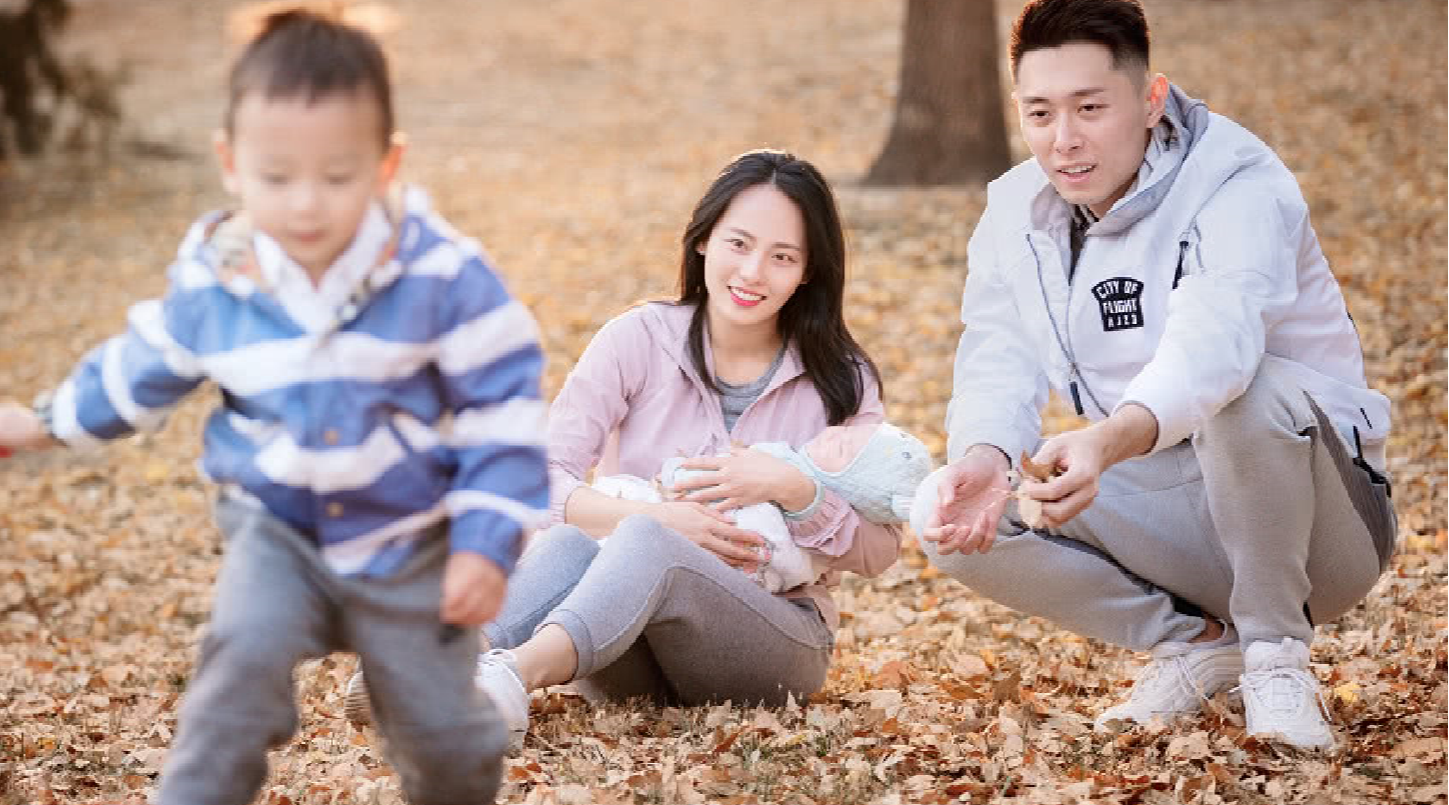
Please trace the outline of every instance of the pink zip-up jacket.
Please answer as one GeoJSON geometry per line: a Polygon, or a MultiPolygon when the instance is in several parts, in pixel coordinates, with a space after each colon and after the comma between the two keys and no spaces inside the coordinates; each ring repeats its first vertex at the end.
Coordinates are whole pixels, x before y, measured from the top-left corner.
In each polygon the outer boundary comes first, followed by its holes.
{"type": "MultiPolygon", "coordinates": [[[[786,442],[797,449],[827,426],[827,412],[818,391],[805,375],[795,344],[791,344],[764,392],[739,417],[732,432],[725,428],[719,397],[704,384],[688,357],[687,334],[694,306],[653,302],[635,307],[605,324],[586,348],[550,407],[547,440],[551,495],[551,524],[562,523],[565,502],[585,481],[590,469],[605,475],[624,473],[650,479],[668,457],[714,455],[737,443],[786,442]]],[[[828,588],[838,584],[842,570],[875,577],[897,561],[901,527],[875,525],[860,517],[841,497],[827,490],[815,515],[789,524],[796,543],[825,557],[830,569],[818,583],[797,588],[781,595],[813,599],[832,631],[838,626],[838,613],[828,588]]],[[[859,411],[843,424],[866,424],[884,420],[878,385],[867,372],[859,411]]],[[[706,357],[713,372],[706,332],[706,357]]]]}

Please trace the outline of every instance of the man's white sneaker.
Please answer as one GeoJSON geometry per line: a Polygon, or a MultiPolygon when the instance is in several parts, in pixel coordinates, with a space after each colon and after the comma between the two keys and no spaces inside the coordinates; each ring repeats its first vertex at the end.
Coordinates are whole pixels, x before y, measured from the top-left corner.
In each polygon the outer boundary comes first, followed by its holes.
{"type": "Polygon", "coordinates": [[[1152,659],[1137,678],[1126,701],[1112,707],[1100,714],[1095,721],[1096,729],[1107,729],[1110,721],[1133,721],[1144,724],[1155,717],[1166,721],[1180,715],[1197,712],[1208,698],[1235,682],[1243,672],[1244,661],[1235,630],[1229,625],[1222,637],[1207,644],[1167,642],[1158,645],[1151,652],[1152,659]]]}
{"type": "Polygon", "coordinates": [[[1245,669],[1240,685],[1244,705],[1247,734],[1263,740],[1275,741],[1304,749],[1326,749],[1334,746],[1335,740],[1326,718],[1327,711],[1319,681],[1308,669],[1309,649],[1303,642],[1286,637],[1279,643],[1260,641],[1251,643],[1245,652],[1245,669]]]}
{"type": "Polygon", "coordinates": [[[474,683],[490,698],[509,730],[511,744],[516,747],[521,744],[529,725],[530,695],[517,669],[516,656],[508,649],[492,649],[480,656],[474,683]]]}
{"type": "Polygon", "coordinates": [[[359,671],[351,676],[346,686],[344,696],[344,715],[357,729],[368,725],[373,721],[369,695],[363,674],[359,671]]]}

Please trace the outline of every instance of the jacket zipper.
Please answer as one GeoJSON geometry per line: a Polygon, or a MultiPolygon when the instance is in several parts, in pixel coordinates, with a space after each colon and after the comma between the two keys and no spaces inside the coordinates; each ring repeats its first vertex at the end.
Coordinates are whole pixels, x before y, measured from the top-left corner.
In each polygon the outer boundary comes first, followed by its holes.
{"type": "MultiPolygon", "coordinates": [[[[1079,389],[1078,380],[1085,386],[1085,380],[1082,376],[1071,347],[1069,329],[1064,338],[1062,327],[1058,324],[1045,288],[1042,262],[1030,233],[1026,233],[1026,239],[1037,268],[1039,286],[1046,311],[1059,347],[1069,363],[1070,375],[1068,386],[1076,414],[1080,416],[1086,416],[1079,389]]],[[[1070,316],[1073,287],[1070,270],[1064,267],[1067,274],[1068,293],[1064,315],[1070,316]]],[[[1087,385],[1086,391],[1096,406],[1104,416],[1108,414],[1087,385]]],[[[1085,241],[1081,248],[1083,252],[1086,247],[1085,241]]]]}
{"type": "Polygon", "coordinates": [[[1074,290],[1074,274],[1088,245],[1088,241],[1085,233],[1083,233],[1082,240],[1072,264],[1066,267],[1066,275],[1068,291],[1064,318],[1065,338],[1068,355],[1074,379],[1069,381],[1069,389],[1075,411],[1078,416],[1086,416],[1079,391],[1077,380],[1081,375],[1072,347],[1070,333],[1070,322],[1072,306],[1072,298],[1074,290]]]}

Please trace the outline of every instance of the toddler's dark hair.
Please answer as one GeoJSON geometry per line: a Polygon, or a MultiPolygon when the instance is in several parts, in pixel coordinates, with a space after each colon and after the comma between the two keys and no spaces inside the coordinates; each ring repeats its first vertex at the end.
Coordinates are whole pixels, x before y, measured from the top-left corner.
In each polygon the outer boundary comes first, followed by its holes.
{"type": "Polygon", "coordinates": [[[370,92],[377,102],[380,114],[379,136],[385,149],[390,144],[395,126],[387,61],[380,44],[369,32],[320,11],[299,6],[267,14],[260,23],[260,28],[232,67],[224,126],[229,136],[233,133],[235,109],[248,94],[259,92],[268,100],[300,98],[309,104],[331,95],[370,92]]]}

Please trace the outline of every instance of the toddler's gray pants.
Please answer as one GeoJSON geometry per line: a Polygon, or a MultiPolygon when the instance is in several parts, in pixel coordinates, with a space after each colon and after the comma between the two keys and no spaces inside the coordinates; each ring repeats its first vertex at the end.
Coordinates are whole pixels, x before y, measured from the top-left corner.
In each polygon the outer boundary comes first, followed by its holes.
{"type": "Polygon", "coordinates": [[[619,700],[643,696],[662,704],[693,705],[730,700],[737,704],[783,704],[791,693],[800,701],[823,686],[833,650],[833,636],[811,600],[785,598],[769,593],[742,572],[645,515],[626,517],[602,545],[573,526],[558,526],[536,535],[514,574],[502,614],[483,630],[494,648],[515,648],[545,624],[555,623],[566,629],[578,653],[576,684],[589,698],[619,700]]]}
{"type": "Polygon", "coordinates": [[[283,744],[297,728],[292,675],[298,661],[348,649],[359,655],[379,727],[408,801],[414,805],[471,805],[494,802],[508,735],[487,697],[478,693],[473,682],[479,633],[471,628],[445,644],[440,641],[439,606],[442,573],[449,547],[445,534],[433,534],[403,568],[387,578],[351,579],[332,573],[309,540],[259,508],[225,499],[217,505],[217,521],[227,540],[213,610],[198,665],[184,697],[177,735],[168,757],[158,799],[159,805],[239,805],[252,801],[265,781],[267,749],[283,744]]]}
{"type": "MultiPolygon", "coordinates": [[[[934,543],[921,541],[932,563],[982,596],[1025,613],[1041,616],[1072,632],[1143,651],[1163,641],[1191,639],[1204,627],[1201,612],[1235,624],[1244,648],[1250,642],[1291,637],[1311,644],[1314,624],[1333,620],[1362,600],[1386,566],[1395,544],[1396,520],[1382,476],[1360,465],[1318,407],[1270,357],[1246,391],[1190,439],[1151,455],[1122,462],[1102,474],[1098,498],[1083,512],[1055,532],[1025,530],[1004,517],[994,546],[987,554],[939,554],[934,543]]],[[[935,475],[921,485],[922,504],[935,500],[935,475]]]]}

